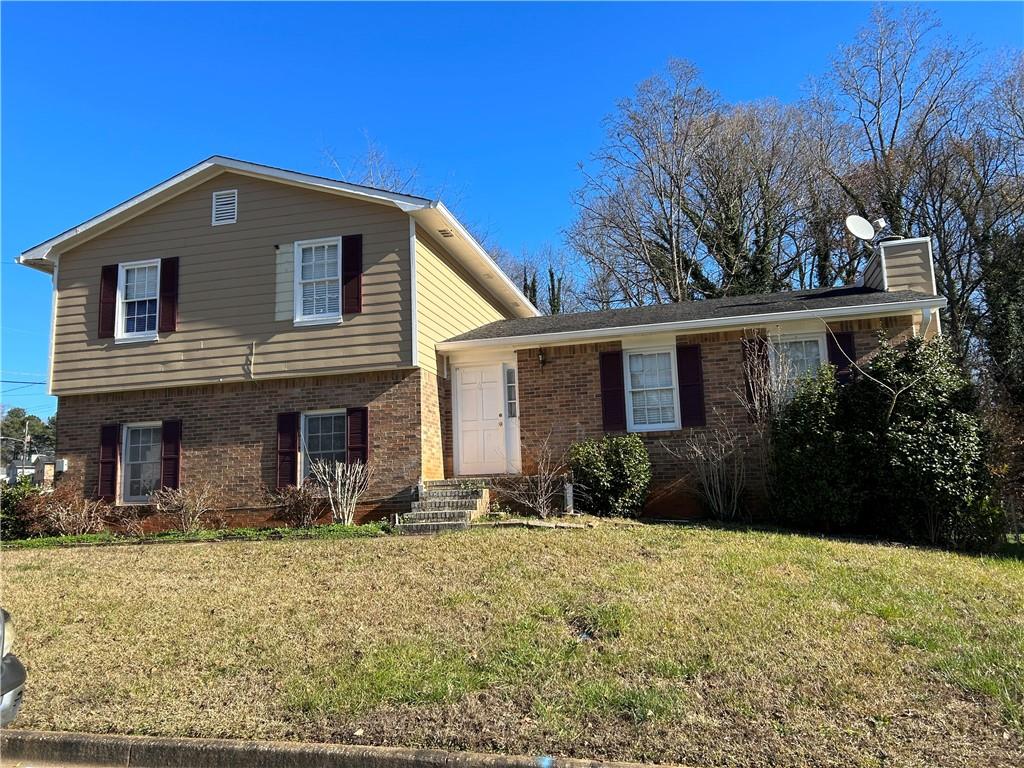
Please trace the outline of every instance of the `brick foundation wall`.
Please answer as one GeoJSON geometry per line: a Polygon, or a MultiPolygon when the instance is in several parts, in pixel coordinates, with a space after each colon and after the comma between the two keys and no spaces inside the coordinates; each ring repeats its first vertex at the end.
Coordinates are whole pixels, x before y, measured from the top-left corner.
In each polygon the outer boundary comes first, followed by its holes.
{"type": "Polygon", "coordinates": [[[181,486],[200,478],[216,485],[228,500],[230,525],[274,525],[273,510],[266,507],[264,488],[273,488],[276,481],[276,415],[281,412],[367,406],[369,424],[369,459],[374,467],[374,479],[358,511],[357,520],[381,518],[393,511],[406,511],[422,472],[421,407],[423,395],[419,369],[332,376],[260,381],[107,394],[60,396],[57,417],[57,455],[69,460],[69,477],[80,482],[88,495],[97,489],[99,436],[101,424],[182,419],[181,486]]]}
{"type": "MultiPolygon", "coordinates": [[[[535,468],[538,454],[546,439],[554,456],[561,456],[576,440],[603,436],[600,386],[599,353],[622,348],[619,342],[543,348],[544,364],[539,361],[539,348],[518,350],[521,445],[525,473],[535,468]]],[[[734,431],[757,439],[742,402],[745,384],[742,346],[743,330],[676,336],[676,343],[701,344],[707,427],[640,433],[651,455],[653,480],[646,513],[653,516],[682,517],[698,515],[702,512],[695,491],[695,481],[686,458],[689,453],[687,441],[699,432],[726,425],[734,431]]],[[[877,350],[877,331],[882,328],[897,343],[905,342],[916,330],[910,316],[838,322],[831,325],[833,331],[853,331],[859,364],[865,363],[877,350]]],[[[755,508],[764,501],[764,469],[755,448],[748,456],[747,483],[751,503],[755,508]]]]}

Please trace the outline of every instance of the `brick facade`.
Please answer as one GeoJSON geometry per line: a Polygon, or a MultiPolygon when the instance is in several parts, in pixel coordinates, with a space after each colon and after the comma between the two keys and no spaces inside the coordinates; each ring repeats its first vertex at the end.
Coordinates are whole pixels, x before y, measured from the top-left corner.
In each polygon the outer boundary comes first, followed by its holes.
{"type": "Polygon", "coordinates": [[[69,460],[69,477],[82,483],[86,493],[93,494],[97,487],[100,425],[178,419],[182,420],[182,454],[180,482],[183,486],[197,478],[213,482],[230,502],[230,524],[259,525],[273,523],[273,510],[266,507],[264,489],[273,488],[276,481],[276,415],[282,412],[364,406],[368,407],[369,459],[374,466],[374,479],[356,515],[361,520],[385,517],[390,511],[406,511],[421,475],[422,427],[421,416],[424,391],[419,369],[252,382],[59,397],[57,454],[69,460]]]}
{"type": "MultiPolygon", "coordinates": [[[[374,480],[356,516],[361,521],[408,510],[419,481],[453,476],[453,428],[450,378],[416,369],[59,397],[57,455],[69,460],[69,475],[91,495],[97,488],[100,425],[180,419],[183,423],[181,485],[199,478],[214,483],[229,502],[229,525],[277,525],[264,493],[276,480],[276,415],[281,412],[367,406],[369,422],[369,456],[375,470],[374,480]]],[[[533,471],[539,451],[547,440],[553,456],[562,456],[573,442],[603,435],[599,359],[601,351],[622,349],[617,342],[525,349],[517,351],[521,448],[525,473],[533,471]]],[[[707,427],[641,433],[652,459],[654,479],[647,512],[657,516],[690,516],[700,511],[687,461],[687,441],[699,431],[726,425],[738,432],[753,432],[743,405],[743,331],[725,331],[676,336],[676,343],[701,344],[707,427]]],[[[883,328],[894,341],[904,341],[916,331],[910,316],[833,323],[832,330],[854,332],[858,363],[864,363],[877,349],[876,333],[883,328]]],[[[758,461],[748,466],[748,486],[754,490],[754,502],[764,483],[758,461]]]]}
{"type": "MultiPolygon", "coordinates": [[[[521,446],[525,473],[535,467],[537,456],[546,439],[554,456],[561,456],[576,440],[603,436],[599,360],[601,351],[622,349],[620,342],[518,350],[521,446]]],[[[754,436],[744,405],[743,330],[680,335],[675,342],[701,345],[707,427],[640,433],[652,457],[653,482],[646,513],[655,516],[690,516],[700,514],[700,505],[695,493],[694,479],[686,464],[687,441],[698,432],[725,425],[738,432],[754,436]]],[[[863,365],[877,350],[877,332],[882,328],[897,344],[906,341],[916,331],[911,316],[838,322],[830,325],[834,332],[854,332],[858,363],[863,365]]],[[[764,500],[764,472],[752,453],[746,471],[754,505],[764,500]]]]}

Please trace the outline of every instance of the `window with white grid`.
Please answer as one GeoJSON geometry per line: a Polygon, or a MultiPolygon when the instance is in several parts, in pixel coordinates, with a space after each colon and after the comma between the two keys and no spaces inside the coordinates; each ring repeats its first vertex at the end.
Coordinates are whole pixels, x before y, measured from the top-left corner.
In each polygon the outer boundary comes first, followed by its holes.
{"type": "Polygon", "coordinates": [[[298,242],[295,246],[296,297],[295,304],[295,322],[325,322],[341,318],[340,237],[327,240],[298,242]]]}
{"type": "Polygon", "coordinates": [[[133,424],[125,425],[122,438],[123,444],[123,453],[122,500],[126,502],[147,502],[154,491],[159,487],[161,466],[161,423],[133,424]]]}
{"type": "Polygon", "coordinates": [[[303,477],[311,476],[313,463],[317,461],[344,462],[346,457],[346,418],[345,411],[333,411],[331,412],[312,412],[303,414],[302,438],[303,477]]]}
{"type": "Polygon", "coordinates": [[[625,357],[627,401],[627,425],[630,431],[648,431],[678,428],[677,409],[678,396],[676,391],[674,354],[672,350],[646,350],[641,352],[626,352],[625,357]]]}
{"type": "Polygon", "coordinates": [[[122,339],[143,338],[154,338],[157,333],[158,301],[159,291],[159,260],[126,263],[119,266],[117,336],[122,339]]]}
{"type": "Polygon", "coordinates": [[[825,358],[825,341],[823,335],[815,335],[800,337],[782,337],[775,346],[773,361],[775,375],[785,379],[785,391],[792,392],[798,380],[807,375],[816,375],[825,358]]]}

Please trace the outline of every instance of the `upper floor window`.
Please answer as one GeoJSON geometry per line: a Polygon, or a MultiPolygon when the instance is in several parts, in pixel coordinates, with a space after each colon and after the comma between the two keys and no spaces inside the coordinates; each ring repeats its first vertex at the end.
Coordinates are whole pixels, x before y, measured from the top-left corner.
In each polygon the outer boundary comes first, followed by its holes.
{"type": "Polygon", "coordinates": [[[629,431],[645,431],[678,429],[676,378],[674,348],[665,349],[625,352],[624,357],[625,370],[627,424],[629,431]]]}
{"type": "Polygon", "coordinates": [[[155,339],[157,334],[160,260],[144,261],[119,264],[117,303],[116,337],[120,339],[155,339]]]}
{"type": "Polygon", "coordinates": [[[775,345],[772,363],[775,376],[782,378],[782,390],[791,392],[797,381],[807,375],[815,375],[826,358],[824,335],[819,334],[797,336],[782,336],[775,345]]]}
{"type": "Polygon", "coordinates": [[[332,322],[341,319],[341,238],[295,242],[295,322],[309,323],[332,322]]]}

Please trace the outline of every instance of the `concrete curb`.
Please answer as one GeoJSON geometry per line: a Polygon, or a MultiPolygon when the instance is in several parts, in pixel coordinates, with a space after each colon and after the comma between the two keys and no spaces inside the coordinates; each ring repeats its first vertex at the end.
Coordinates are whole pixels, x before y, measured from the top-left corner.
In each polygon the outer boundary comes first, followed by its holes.
{"type": "Polygon", "coordinates": [[[215,739],[173,738],[20,730],[0,731],[0,750],[5,760],[30,760],[65,765],[83,764],[121,766],[129,768],[644,768],[643,764],[562,758],[518,756],[389,747],[215,739]]]}

